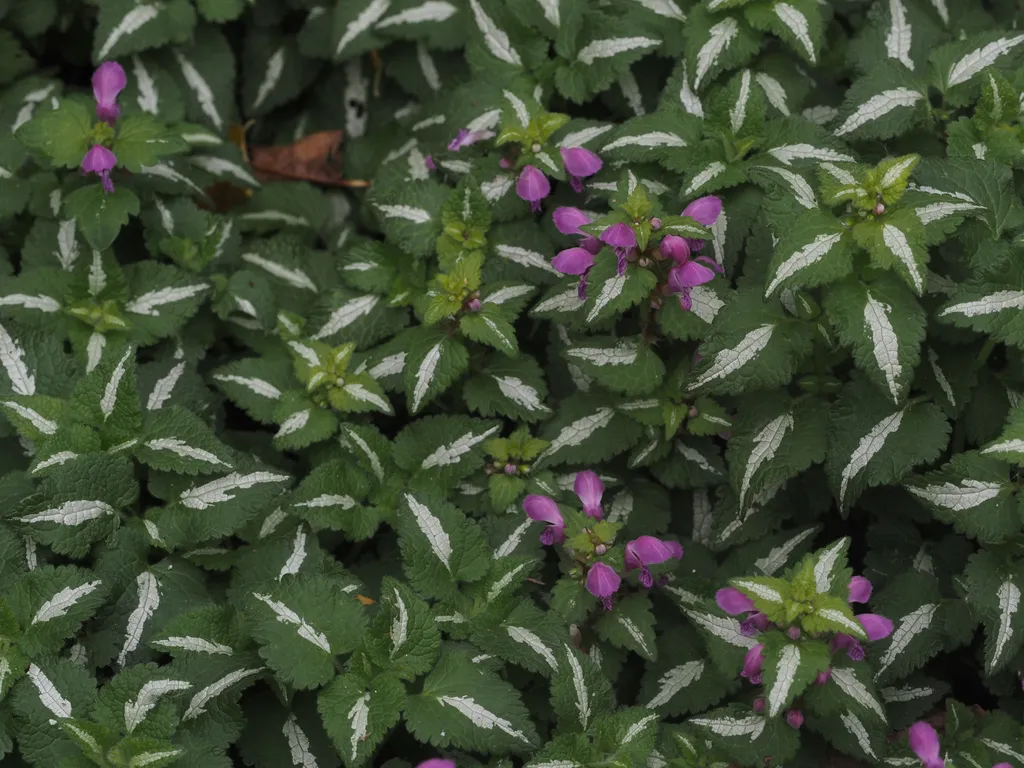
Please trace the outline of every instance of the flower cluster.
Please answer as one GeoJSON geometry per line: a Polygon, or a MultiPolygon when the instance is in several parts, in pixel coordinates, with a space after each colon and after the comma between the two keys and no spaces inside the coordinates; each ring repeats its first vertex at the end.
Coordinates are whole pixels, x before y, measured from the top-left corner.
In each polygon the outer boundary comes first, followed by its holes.
{"type": "MultiPolygon", "coordinates": [[[[644,266],[664,265],[661,272],[667,271],[660,283],[660,295],[678,295],[682,308],[688,311],[692,308],[691,289],[709,282],[723,269],[714,260],[706,256],[693,256],[704,247],[704,240],[666,233],[659,243],[641,247],[636,227],[647,225],[654,233],[662,228],[662,221],[658,216],[632,222],[616,222],[604,228],[596,238],[581,228],[594,223],[588,215],[577,208],[559,207],[551,216],[557,229],[563,234],[580,238],[579,245],[560,251],[552,261],[552,266],[563,274],[580,276],[579,297],[585,299],[587,276],[604,244],[610,246],[616,255],[619,275],[623,275],[628,263],[638,261],[644,266]]],[[[712,194],[692,201],[680,214],[708,227],[716,222],[722,211],[722,201],[712,194]]]]}
{"type": "MultiPolygon", "coordinates": [[[[108,61],[100,65],[93,74],[92,84],[97,116],[100,121],[108,130],[100,129],[95,138],[102,139],[113,134],[109,129],[115,125],[120,115],[120,109],[116,99],[127,84],[127,78],[124,70],[120,64],[108,61]]],[[[93,173],[100,177],[103,188],[106,193],[112,193],[115,187],[109,175],[118,162],[115,155],[101,140],[95,142],[82,159],[81,170],[85,173],[93,173]]]]}
{"type": "MultiPolygon", "coordinates": [[[[601,503],[604,491],[603,483],[596,473],[590,470],[578,472],[574,481],[574,491],[583,507],[583,521],[597,521],[593,528],[581,525],[582,542],[586,542],[586,547],[573,546],[570,553],[583,570],[585,588],[599,600],[607,611],[612,608],[612,598],[621,587],[622,577],[616,569],[602,558],[612,559],[610,549],[614,542],[615,525],[605,522],[601,503]]],[[[652,588],[655,582],[650,567],[682,558],[684,548],[676,541],[666,541],[645,534],[626,543],[623,550],[624,576],[638,570],[637,580],[644,589],[652,588]]],[[[529,519],[548,524],[539,537],[545,546],[566,543],[566,520],[555,501],[547,496],[532,494],[523,499],[523,507],[529,519]]],[[[579,537],[573,536],[570,540],[575,543],[579,537]]]]}
{"type": "MultiPolygon", "coordinates": [[[[746,637],[757,637],[760,633],[775,629],[783,630],[792,642],[799,640],[802,634],[800,627],[793,625],[783,627],[772,623],[765,614],[758,610],[753,600],[733,586],[717,590],[715,597],[716,602],[722,610],[731,615],[744,615],[744,620],[740,624],[740,630],[746,637]]],[[[877,641],[888,637],[893,631],[893,621],[883,616],[870,613],[864,613],[854,616],[869,641],[877,641]]],[[[762,684],[762,668],[764,660],[765,644],[760,642],[747,652],[740,675],[754,685],[762,684]]],[[[829,648],[833,654],[843,650],[852,661],[862,661],[867,655],[859,639],[838,631],[831,640],[829,648]]],[[[847,600],[851,605],[869,602],[872,592],[872,584],[866,577],[855,576],[849,581],[847,600]]],[[[791,709],[786,714],[787,723],[798,729],[803,723],[803,714],[797,709],[791,709]]],[[[818,674],[815,683],[822,686],[830,679],[831,672],[830,668],[818,674]]],[[[754,710],[761,711],[764,705],[763,698],[754,701],[754,710]]]]}

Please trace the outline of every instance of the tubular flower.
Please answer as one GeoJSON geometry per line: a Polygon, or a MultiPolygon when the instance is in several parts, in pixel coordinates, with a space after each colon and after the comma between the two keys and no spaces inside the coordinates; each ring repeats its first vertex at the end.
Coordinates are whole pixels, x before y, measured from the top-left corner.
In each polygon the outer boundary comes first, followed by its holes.
{"type": "Polygon", "coordinates": [[[574,482],[574,491],[583,505],[584,513],[589,517],[599,520],[603,519],[603,512],[601,504],[604,486],[597,474],[590,470],[578,472],[574,482]]]}
{"type": "MultiPolygon", "coordinates": [[[[676,236],[667,236],[665,240],[673,239],[682,242],[682,247],[674,245],[670,246],[674,251],[682,251],[685,247],[685,256],[682,260],[676,259],[676,266],[669,271],[668,286],[671,292],[679,295],[682,308],[688,311],[692,308],[691,292],[692,288],[709,282],[714,279],[716,273],[722,271],[720,266],[710,258],[705,256],[690,257],[690,250],[683,238],[676,236]]],[[[666,253],[663,240],[662,252],[666,253]]]]}
{"type": "Polygon", "coordinates": [[[618,276],[624,274],[628,257],[637,245],[635,232],[628,224],[618,223],[610,226],[602,232],[599,239],[613,248],[618,260],[618,276]]]}
{"type": "Polygon", "coordinates": [[[764,657],[764,644],[758,644],[750,649],[746,654],[743,667],[740,676],[749,680],[752,684],[757,685],[761,683],[762,675],[762,668],[764,657]]]}
{"type": "Polygon", "coordinates": [[[112,151],[101,145],[96,144],[84,156],[81,163],[81,170],[85,173],[93,173],[99,175],[105,193],[114,193],[114,186],[109,174],[117,163],[117,159],[112,151]]]}
{"type": "MultiPolygon", "coordinates": [[[[721,199],[713,195],[709,195],[697,199],[688,204],[680,215],[692,218],[701,224],[708,227],[712,226],[717,220],[722,211],[721,199]]],[[[697,239],[687,239],[690,250],[695,251],[702,250],[705,241],[697,239]]]]}
{"type": "Polygon", "coordinates": [[[752,600],[737,589],[731,587],[727,587],[718,590],[715,596],[716,602],[723,611],[731,615],[737,615],[743,613],[747,613],[756,612],[756,608],[752,600]]]}
{"type": "MultiPolygon", "coordinates": [[[[875,614],[860,614],[855,617],[864,629],[869,641],[874,641],[883,639],[892,633],[893,625],[891,619],[875,614]]],[[[848,656],[851,660],[858,661],[863,660],[866,654],[864,648],[858,640],[846,634],[838,633],[833,640],[833,647],[837,650],[846,650],[848,656]]]]}
{"type": "Polygon", "coordinates": [[[533,494],[526,496],[523,502],[524,511],[531,520],[548,523],[548,526],[540,536],[540,540],[544,545],[549,546],[555,543],[560,543],[565,540],[565,522],[555,502],[549,497],[533,494]]]}
{"type": "Polygon", "coordinates": [[[625,565],[626,571],[631,571],[637,568],[641,569],[639,577],[640,583],[646,588],[650,588],[653,584],[653,577],[647,566],[662,563],[672,558],[680,559],[683,553],[683,547],[676,542],[663,541],[655,537],[645,535],[626,543],[625,552],[625,565]]]}
{"type": "Polygon", "coordinates": [[[924,768],[944,768],[945,761],[940,754],[940,745],[938,736],[934,728],[926,722],[920,721],[910,727],[908,734],[909,745],[912,750],[921,761],[924,768]]]}
{"type": "Polygon", "coordinates": [[[579,192],[583,191],[582,179],[594,175],[603,168],[603,163],[597,155],[591,151],[580,147],[562,148],[560,152],[565,170],[570,175],[570,183],[574,191],[579,192]]]}
{"type": "Polygon", "coordinates": [[[458,152],[463,148],[474,144],[480,141],[492,138],[496,135],[494,132],[486,130],[479,130],[473,131],[466,129],[459,129],[455,138],[449,142],[448,147],[449,151],[458,152]]]}
{"type": "Polygon", "coordinates": [[[587,276],[594,263],[595,258],[593,253],[582,247],[573,247],[559,252],[552,261],[552,265],[555,269],[563,274],[576,275],[580,276],[578,287],[578,297],[582,300],[586,298],[587,276]]]}
{"type": "Polygon", "coordinates": [[[125,72],[121,65],[115,62],[108,61],[101,64],[95,71],[92,78],[92,84],[98,119],[111,125],[115,124],[119,116],[118,95],[126,87],[127,81],[125,72]]]}
{"type": "Polygon", "coordinates": [[[581,237],[579,246],[596,255],[600,250],[602,246],[598,239],[581,231],[580,227],[591,222],[590,217],[584,212],[577,208],[564,206],[556,209],[552,215],[552,220],[556,227],[562,234],[581,237]]]}
{"type": "Polygon", "coordinates": [[[801,711],[796,709],[791,709],[786,712],[785,718],[789,726],[796,730],[800,729],[804,721],[804,717],[801,711]]]}
{"type": "Polygon", "coordinates": [[[606,610],[611,610],[611,597],[618,589],[621,583],[621,578],[611,567],[604,563],[598,562],[589,567],[586,577],[586,588],[593,595],[599,598],[606,610]]]}
{"type": "Polygon", "coordinates": [[[540,210],[540,201],[549,195],[551,190],[550,183],[546,176],[534,166],[528,165],[523,168],[516,185],[516,192],[519,197],[531,204],[531,211],[536,212],[540,210]]]}

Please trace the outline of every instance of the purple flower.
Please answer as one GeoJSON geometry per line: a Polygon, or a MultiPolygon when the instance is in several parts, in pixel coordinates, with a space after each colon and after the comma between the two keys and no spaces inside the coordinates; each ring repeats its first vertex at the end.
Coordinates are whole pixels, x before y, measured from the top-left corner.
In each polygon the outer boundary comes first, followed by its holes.
{"type": "Polygon", "coordinates": [[[428,154],[424,159],[425,165],[429,171],[436,171],[437,167],[432,155],[428,154]]]}
{"type": "Polygon", "coordinates": [[[796,709],[791,709],[786,712],[785,718],[788,725],[794,729],[800,729],[804,721],[804,717],[801,711],[796,709]]]}
{"type": "Polygon", "coordinates": [[[528,165],[523,168],[516,185],[516,193],[522,199],[530,203],[532,212],[540,211],[540,201],[549,195],[551,190],[550,183],[546,176],[534,166],[528,165]]]}
{"type": "Polygon", "coordinates": [[[114,186],[110,177],[110,171],[117,165],[117,159],[112,151],[101,145],[96,144],[84,156],[81,163],[81,170],[85,173],[94,173],[100,176],[102,185],[105,193],[114,193],[114,186]]]}
{"type": "Polygon", "coordinates": [[[100,120],[112,125],[116,122],[119,116],[119,108],[117,101],[119,93],[126,87],[127,81],[125,72],[121,65],[112,61],[108,61],[101,64],[95,71],[92,78],[92,83],[97,115],[100,120]]]}
{"type": "Polygon", "coordinates": [[[732,587],[727,587],[717,591],[715,596],[716,602],[723,611],[731,615],[737,615],[743,613],[756,612],[756,608],[752,600],[739,590],[732,587]]]}
{"type": "Polygon", "coordinates": [[[831,670],[831,666],[823,672],[817,674],[814,684],[819,685],[823,685],[828,682],[832,675],[831,670]]]}
{"type": "Polygon", "coordinates": [[[556,209],[552,215],[552,219],[557,229],[564,235],[577,236],[581,238],[579,245],[595,255],[599,252],[602,246],[598,239],[581,231],[580,227],[591,222],[590,216],[577,208],[564,206],[556,209]]]}
{"type": "Polygon", "coordinates": [[[680,559],[683,553],[682,546],[676,542],[668,541],[663,541],[655,537],[645,535],[626,543],[625,552],[625,571],[631,571],[641,567],[639,578],[641,584],[646,588],[650,588],[653,584],[653,577],[647,566],[662,563],[672,558],[680,559]]]}
{"type": "Polygon", "coordinates": [[[547,546],[565,541],[565,522],[556,504],[550,497],[532,494],[525,497],[523,504],[524,511],[531,520],[548,523],[549,524],[540,537],[541,543],[547,546]]]}
{"type": "Polygon", "coordinates": [[[761,672],[764,658],[763,654],[764,650],[764,644],[759,644],[749,649],[745,656],[744,663],[740,676],[749,680],[752,684],[756,685],[760,683],[761,679],[761,672]]]}
{"type": "Polygon", "coordinates": [[[660,245],[661,252],[675,261],[676,265],[669,271],[668,286],[672,293],[679,294],[681,307],[688,311],[693,307],[690,294],[693,287],[710,282],[715,276],[716,272],[722,272],[721,267],[713,260],[706,256],[691,257],[691,245],[688,239],[673,235],[667,235],[660,245]]]}
{"type": "Polygon", "coordinates": [[[764,613],[757,612],[749,613],[745,620],[740,623],[740,633],[747,637],[754,637],[760,632],[768,630],[770,623],[764,613]]]}
{"type": "Polygon", "coordinates": [[[416,768],[456,768],[456,765],[454,761],[440,758],[433,758],[419,764],[416,768]]]}
{"type": "Polygon", "coordinates": [[[862,576],[854,576],[849,583],[848,592],[849,590],[848,602],[853,603],[865,603],[869,601],[872,593],[872,584],[868,579],[862,576]]]}
{"type": "Polygon", "coordinates": [[[555,269],[563,274],[579,275],[578,295],[581,301],[586,298],[587,276],[595,260],[594,254],[582,247],[574,247],[560,251],[552,261],[552,265],[555,269]]]}
{"type": "Polygon", "coordinates": [[[463,148],[474,144],[480,141],[492,138],[496,135],[494,132],[486,130],[471,131],[467,129],[459,129],[456,136],[448,145],[449,151],[458,152],[463,148]]]}
{"type": "Polygon", "coordinates": [[[688,204],[681,214],[683,216],[692,218],[701,224],[709,227],[713,225],[721,213],[722,209],[722,202],[717,196],[709,195],[697,199],[688,204]]]}
{"type": "Polygon", "coordinates": [[[886,617],[874,614],[860,614],[855,617],[865,630],[869,641],[875,641],[883,639],[891,635],[893,628],[893,622],[886,617]]]}
{"type": "Polygon", "coordinates": [[[570,175],[570,183],[574,191],[583,192],[583,185],[581,179],[591,176],[601,170],[603,164],[600,158],[594,153],[581,147],[562,148],[560,152],[565,170],[570,175]]]}
{"type": "Polygon", "coordinates": [[[921,761],[924,768],[944,768],[945,762],[940,753],[940,745],[938,736],[934,728],[926,722],[920,721],[910,727],[908,734],[909,746],[921,761]]]}
{"type": "Polygon", "coordinates": [[[854,661],[860,661],[864,659],[866,654],[864,649],[860,642],[851,636],[841,633],[837,633],[833,639],[832,644],[834,650],[846,650],[848,657],[854,661]]]}
{"type": "Polygon", "coordinates": [[[624,275],[627,259],[630,253],[637,245],[635,232],[630,226],[624,223],[617,223],[606,228],[601,234],[599,240],[613,247],[618,259],[618,275],[624,275]]]}
{"type": "Polygon", "coordinates": [[[598,562],[593,564],[587,572],[586,581],[586,587],[589,592],[600,599],[606,610],[611,610],[611,597],[618,589],[621,583],[621,578],[611,567],[604,563],[598,562]]]}
{"type": "Polygon", "coordinates": [[[574,491],[583,505],[584,513],[589,517],[599,520],[603,519],[603,512],[601,504],[604,486],[597,474],[590,470],[578,472],[574,482],[574,491]]]}

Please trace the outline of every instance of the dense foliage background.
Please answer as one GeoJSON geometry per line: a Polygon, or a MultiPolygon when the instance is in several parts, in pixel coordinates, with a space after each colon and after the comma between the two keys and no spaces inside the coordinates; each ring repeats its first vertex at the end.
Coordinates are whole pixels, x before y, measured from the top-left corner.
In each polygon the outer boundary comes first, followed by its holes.
{"type": "Polygon", "coordinates": [[[0,0],[0,754],[4,766],[408,766],[442,756],[462,768],[941,766],[1024,767],[1024,509],[1018,472],[1024,461],[1024,215],[1017,181],[1024,162],[1021,10],[1016,2],[961,0],[0,0]]]}

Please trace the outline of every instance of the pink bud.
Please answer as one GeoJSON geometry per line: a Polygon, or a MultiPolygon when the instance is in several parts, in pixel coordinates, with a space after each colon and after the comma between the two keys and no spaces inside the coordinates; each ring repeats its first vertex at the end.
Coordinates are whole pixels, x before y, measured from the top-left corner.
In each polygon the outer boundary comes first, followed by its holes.
{"type": "Polygon", "coordinates": [[[699,416],[699,411],[695,406],[691,406],[688,412],[688,417],[693,420],[699,416]]]}
{"type": "Polygon", "coordinates": [[[467,307],[470,311],[475,312],[480,311],[482,305],[480,300],[477,298],[472,298],[467,303],[467,307]]]}
{"type": "Polygon", "coordinates": [[[651,219],[651,226],[653,230],[657,230],[661,228],[662,222],[660,218],[655,217],[651,219]]]}
{"type": "Polygon", "coordinates": [[[516,475],[517,469],[515,465],[511,463],[507,463],[504,467],[504,473],[507,475],[516,475]]]}
{"type": "Polygon", "coordinates": [[[827,668],[824,672],[819,673],[816,677],[815,682],[816,685],[823,685],[828,682],[831,677],[831,668],[827,668]]]}
{"type": "Polygon", "coordinates": [[[800,729],[804,721],[804,717],[801,711],[796,709],[792,709],[786,712],[786,721],[793,729],[800,729]]]}
{"type": "Polygon", "coordinates": [[[886,209],[883,203],[880,202],[875,205],[873,211],[875,215],[882,215],[886,209]]]}
{"type": "Polygon", "coordinates": [[[787,631],[787,635],[791,640],[795,641],[799,640],[801,635],[801,631],[798,627],[790,627],[787,631]]]}
{"type": "Polygon", "coordinates": [[[762,697],[758,697],[753,700],[752,707],[755,712],[760,713],[764,711],[765,707],[765,699],[762,697]]]}
{"type": "Polygon", "coordinates": [[[598,544],[595,548],[595,553],[600,556],[606,554],[607,550],[607,546],[604,544],[598,544]]]}

